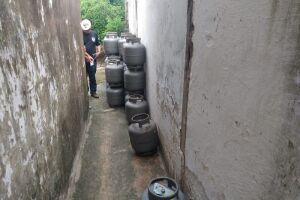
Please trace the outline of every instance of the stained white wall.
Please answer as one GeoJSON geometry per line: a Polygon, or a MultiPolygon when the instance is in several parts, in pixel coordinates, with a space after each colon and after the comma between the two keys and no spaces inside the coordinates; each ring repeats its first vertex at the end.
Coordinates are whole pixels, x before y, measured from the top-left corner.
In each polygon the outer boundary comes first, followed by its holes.
{"type": "MultiPolygon", "coordinates": [[[[293,200],[300,199],[300,151],[299,147],[300,119],[300,32],[299,28],[300,0],[294,0],[202,0],[193,2],[193,54],[191,62],[186,140],[184,154],[186,158],[184,179],[186,192],[195,200],[293,200]]],[[[129,18],[130,31],[138,34],[147,48],[148,96],[151,108],[151,113],[160,128],[160,136],[171,171],[178,178],[182,164],[180,145],[180,129],[183,88],[183,79],[185,56],[185,41],[187,14],[187,1],[153,1],[137,0],[137,16],[129,18]]],[[[136,12],[136,8],[130,8],[129,12],[136,12]]]]}
{"type": "Polygon", "coordinates": [[[160,137],[165,155],[171,172],[177,177],[179,177],[181,166],[180,137],[182,101],[184,67],[185,65],[186,19],[187,2],[183,0],[177,0],[175,5],[173,1],[163,0],[150,1],[148,0],[128,0],[128,5],[129,27],[131,32],[136,34],[142,39],[142,43],[146,46],[147,52],[147,61],[146,65],[147,81],[147,97],[150,105],[152,118],[155,120],[160,130],[160,137]],[[137,9],[137,16],[134,14],[137,9]]]}
{"type": "Polygon", "coordinates": [[[299,66],[300,46],[299,16],[300,12],[300,0],[242,0],[238,1],[226,0],[203,0],[194,2],[194,22],[195,29],[193,38],[194,50],[192,64],[188,113],[186,152],[186,179],[195,199],[227,200],[293,200],[300,199],[300,148],[300,70],[299,66]]]}
{"type": "Polygon", "coordinates": [[[77,147],[87,120],[88,108],[88,100],[86,94],[86,78],[81,49],[82,41],[82,35],[80,27],[80,0],[9,1],[0,0],[0,199],[58,199],[60,195],[68,186],[68,181],[77,147]]]}
{"type": "Polygon", "coordinates": [[[128,0],[124,3],[126,4],[127,12],[128,24],[129,28],[129,32],[133,33],[134,34],[138,34],[138,19],[137,0],[128,0]]]}

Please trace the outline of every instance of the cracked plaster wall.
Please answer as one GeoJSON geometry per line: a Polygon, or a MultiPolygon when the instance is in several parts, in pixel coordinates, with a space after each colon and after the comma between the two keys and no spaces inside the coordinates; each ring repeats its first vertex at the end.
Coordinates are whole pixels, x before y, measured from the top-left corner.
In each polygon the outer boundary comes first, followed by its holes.
{"type": "MultiPolygon", "coordinates": [[[[192,39],[193,44],[187,114],[187,126],[185,150],[186,162],[184,179],[186,191],[196,200],[293,200],[300,199],[300,140],[299,136],[300,130],[300,60],[300,27],[300,0],[242,0],[238,1],[228,0],[194,0],[192,24],[194,28],[192,39]]],[[[147,65],[148,97],[151,108],[151,113],[160,128],[160,134],[170,170],[178,177],[182,162],[180,158],[179,141],[183,87],[185,52],[185,45],[187,1],[158,1],[128,0],[128,16],[130,31],[139,35],[147,49],[147,65]],[[175,109],[177,103],[179,110],[175,109]]]]}
{"type": "Polygon", "coordinates": [[[194,2],[193,21],[195,29],[193,37],[194,51],[191,69],[191,75],[186,142],[186,180],[194,199],[225,200],[293,200],[300,199],[300,88],[299,80],[300,68],[300,28],[300,0],[242,0],[238,1],[226,0],[203,0],[194,2]]]}
{"type": "Polygon", "coordinates": [[[187,2],[183,0],[179,0],[175,2],[166,0],[127,0],[129,28],[131,32],[142,38],[142,42],[146,47],[147,55],[145,68],[147,76],[147,97],[150,105],[151,115],[154,120],[157,124],[160,130],[160,139],[162,143],[163,152],[168,164],[168,168],[170,172],[176,179],[180,178],[182,159],[180,147],[181,114],[182,110],[182,99],[185,59],[186,31],[187,2]]]}
{"type": "Polygon", "coordinates": [[[6,0],[0,0],[0,199],[57,199],[66,188],[73,161],[85,122],[87,118],[88,104],[86,94],[85,74],[80,48],[82,37],[79,24],[80,18],[79,1],[65,0],[32,0],[28,1],[6,0]]]}

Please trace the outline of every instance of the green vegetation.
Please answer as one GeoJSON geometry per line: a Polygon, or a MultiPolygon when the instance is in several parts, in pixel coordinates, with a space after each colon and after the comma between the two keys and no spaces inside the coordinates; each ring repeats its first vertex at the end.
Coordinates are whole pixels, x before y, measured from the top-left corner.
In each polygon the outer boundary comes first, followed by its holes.
{"type": "Polygon", "coordinates": [[[124,0],[110,0],[110,3],[116,5],[124,5],[124,0]]]}
{"type": "Polygon", "coordinates": [[[104,37],[106,32],[117,32],[119,33],[123,31],[125,25],[124,22],[125,15],[124,6],[124,0],[81,0],[81,15],[82,19],[89,19],[92,23],[92,29],[98,33],[102,40],[104,37]]]}

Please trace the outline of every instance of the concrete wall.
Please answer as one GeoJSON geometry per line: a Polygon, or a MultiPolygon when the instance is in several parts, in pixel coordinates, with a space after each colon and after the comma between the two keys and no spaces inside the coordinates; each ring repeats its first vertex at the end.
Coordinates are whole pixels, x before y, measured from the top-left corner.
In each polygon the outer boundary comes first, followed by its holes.
{"type": "MultiPolygon", "coordinates": [[[[258,0],[248,1],[216,0],[188,1],[193,4],[191,27],[192,57],[190,61],[191,71],[185,66],[191,78],[187,88],[183,89],[183,75],[185,55],[184,44],[179,47],[178,44],[185,41],[186,25],[187,1],[169,2],[153,1],[138,1],[138,18],[128,20],[132,31],[137,30],[147,48],[148,92],[152,114],[160,128],[162,141],[170,166],[181,166],[178,151],[179,130],[182,113],[174,111],[173,102],[177,103],[178,108],[183,108],[181,95],[188,90],[186,139],[184,153],[185,157],[184,178],[185,188],[195,200],[255,200],[259,199],[272,200],[291,200],[300,199],[300,148],[300,70],[299,65],[300,39],[300,0],[258,0]],[[175,52],[180,49],[181,54],[177,56],[175,52]]],[[[170,168],[176,171],[180,171],[177,167],[170,168]]]]}
{"type": "Polygon", "coordinates": [[[134,34],[138,34],[138,7],[137,9],[138,1],[136,0],[127,0],[125,3],[126,11],[127,11],[126,15],[127,21],[129,27],[129,31],[134,34]]]}
{"type": "Polygon", "coordinates": [[[186,178],[195,198],[200,200],[200,196],[207,196],[203,199],[225,200],[255,200],[259,199],[278,200],[291,200],[300,199],[300,122],[300,32],[299,28],[300,20],[300,0],[243,0],[237,1],[223,0],[194,1],[193,21],[195,28],[193,37],[194,51],[192,62],[186,142],[186,178]],[[199,188],[203,188],[203,194],[199,193],[199,188]]]}
{"type": "Polygon", "coordinates": [[[182,103],[183,81],[185,58],[186,28],[186,18],[187,2],[183,0],[176,1],[176,5],[172,1],[164,0],[151,1],[147,0],[128,0],[128,11],[129,27],[131,32],[141,37],[143,43],[147,49],[147,62],[145,68],[147,75],[147,97],[150,105],[152,118],[155,120],[160,130],[160,138],[162,142],[163,151],[167,161],[170,172],[179,179],[182,161],[180,146],[180,136],[182,103]]]}
{"type": "Polygon", "coordinates": [[[60,193],[66,189],[69,176],[79,140],[87,118],[88,102],[86,96],[86,88],[84,71],[80,48],[82,37],[80,28],[79,1],[67,0],[20,1],[0,0],[0,199],[57,199],[60,193]]]}

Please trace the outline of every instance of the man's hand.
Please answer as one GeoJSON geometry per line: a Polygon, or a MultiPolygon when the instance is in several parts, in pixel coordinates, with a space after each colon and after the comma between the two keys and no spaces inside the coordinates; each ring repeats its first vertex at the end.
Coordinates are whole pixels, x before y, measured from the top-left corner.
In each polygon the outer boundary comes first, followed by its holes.
{"type": "Polygon", "coordinates": [[[94,60],[91,56],[86,53],[85,56],[85,57],[86,62],[90,62],[89,63],[93,61],[94,60]]]}

